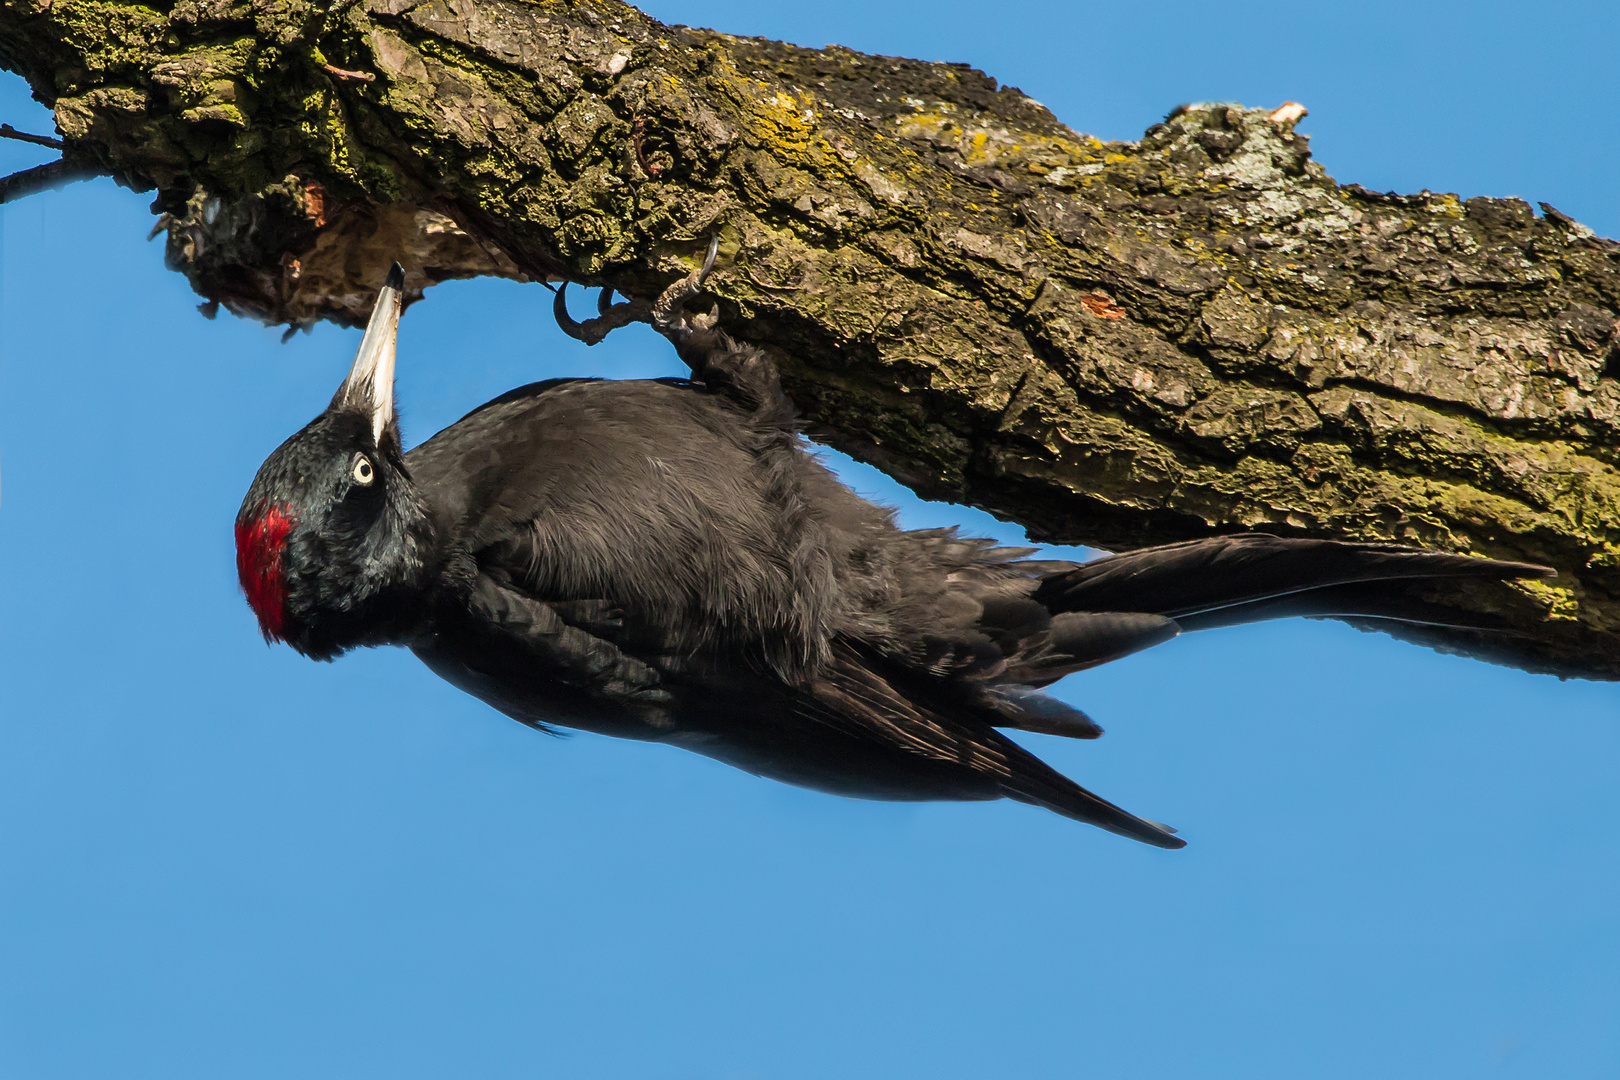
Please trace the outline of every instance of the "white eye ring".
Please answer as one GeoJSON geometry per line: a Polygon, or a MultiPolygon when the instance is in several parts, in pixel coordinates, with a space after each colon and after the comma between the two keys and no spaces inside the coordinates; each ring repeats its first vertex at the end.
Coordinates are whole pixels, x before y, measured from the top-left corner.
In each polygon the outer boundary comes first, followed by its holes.
{"type": "Polygon", "coordinates": [[[351,474],[354,480],[361,485],[368,486],[374,482],[375,476],[375,471],[369,459],[364,454],[357,454],[351,470],[351,474]]]}

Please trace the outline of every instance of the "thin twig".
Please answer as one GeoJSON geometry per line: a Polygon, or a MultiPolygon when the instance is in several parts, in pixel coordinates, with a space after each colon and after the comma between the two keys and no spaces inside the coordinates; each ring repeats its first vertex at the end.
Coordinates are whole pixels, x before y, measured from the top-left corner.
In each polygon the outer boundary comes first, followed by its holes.
{"type": "Polygon", "coordinates": [[[19,131],[8,124],[0,124],[0,137],[47,147],[58,150],[63,150],[67,147],[64,141],[51,137],[35,135],[19,131]]]}
{"type": "Polygon", "coordinates": [[[373,82],[377,78],[374,73],[342,69],[330,64],[322,63],[320,67],[329,74],[340,79],[367,82],[373,82]]]}
{"type": "Polygon", "coordinates": [[[101,174],[93,167],[85,164],[71,163],[64,159],[58,160],[11,174],[0,179],[0,204],[8,203],[39,192],[59,188],[69,183],[92,178],[101,174]]]}

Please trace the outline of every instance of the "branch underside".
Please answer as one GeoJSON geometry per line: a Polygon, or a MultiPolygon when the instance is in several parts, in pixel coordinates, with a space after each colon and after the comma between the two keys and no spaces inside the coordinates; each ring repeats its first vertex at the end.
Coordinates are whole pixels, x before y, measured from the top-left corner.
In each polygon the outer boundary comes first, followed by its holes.
{"type": "Polygon", "coordinates": [[[0,64],[27,76],[73,150],[137,188],[156,188],[171,261],[207,299],[269,322],[362,321],[392,259],[403,262],[412,293],[439,279],[487,274],[601,284],[643,304],[695,267],[712,232],[721,236],[721,264],[708,284],[727,331],[772,353],[813,433],[932,496],[974,503],[1026,525],[1034,538],[1116,548],[1250,529],[1353,540],[1387,540],[1553,565],[1557,579],[1414,592],[1414,599],[1506,632],[1401,629],[1427,644],[1564,675],[1620,679],[1620,249],[1549,207],[1438,194],[1380,195],[1326,177],[1289,121],[1228,105],[1192,106],[1128,144],[1075,134],[1033,101],[966,67],[791,46],[660,24],[615,1],[377,0],[328,8],[300,0],[189,0],[162,8],[88,0],[0,0],[0,64]]]}

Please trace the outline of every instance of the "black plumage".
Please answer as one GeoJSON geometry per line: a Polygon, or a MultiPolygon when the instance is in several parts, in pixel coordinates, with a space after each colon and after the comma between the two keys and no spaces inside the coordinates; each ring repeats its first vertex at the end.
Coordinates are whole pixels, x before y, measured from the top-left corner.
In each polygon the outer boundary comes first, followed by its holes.
{"type": "Polygon", "coordinates": [[[1183,845],[1167,827],[1133,816],[1076,785],[999,732],[1005,727],[1092,739],[1101,732],[1085,715],[1039,691],[1062,676],[1164,641],[1182,630],[1292,614],[1349,614],[1420,621],[1427,616],[1380,583],[1407,578],[1509,578],[1547,573],[1537,566],[1376,546],[1244,534],[1160,547],[1081,564],[1030,559],[1033,549],[1003,548],[947,530],[900,531],[889,512],[858,497],[806,451],[769,359],[716,331],[713,316],[685,313],[708,266],[640,312],[667,335],[694,371],[694,380],[548,380],[496,398],[407,454],[402,449],[391,395],[401,279],[394,268],[349,377],[324,413],[269,456],[237,518],[239,573],[265,634],[323,660],[359,645],[404,644],[441,676],[527,725],[558,725],[677,745],[780,780],[847,795],[889,799],[1018,799],[1164,848],[1183,845]]]}

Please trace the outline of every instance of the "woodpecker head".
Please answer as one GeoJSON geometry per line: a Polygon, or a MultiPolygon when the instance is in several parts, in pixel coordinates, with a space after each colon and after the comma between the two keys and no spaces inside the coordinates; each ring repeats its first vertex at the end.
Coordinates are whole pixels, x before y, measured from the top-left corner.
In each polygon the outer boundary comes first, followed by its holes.
{"type": "Polygon", "coordinates": [[[405,465],[393,400],[396,337],[403,290],[403,271],[395,263],[380,293],[350,372],[325,411],[275,450],[260,468],[237,516],[235,529],[240,583],[268,641],[285,641],[307,656],[327,660],[356,645],[383,643],[400,630],[402,594],[422,576],[432,527],[405,465]]]}

